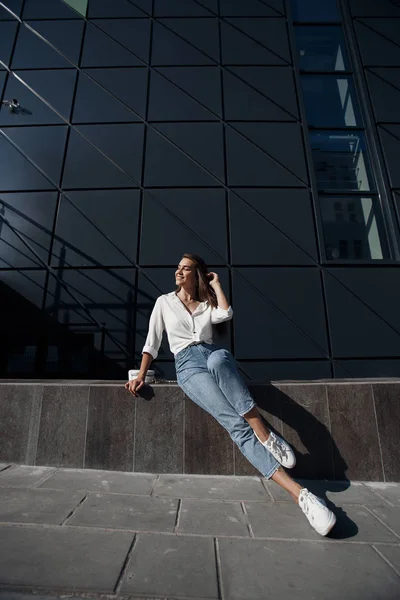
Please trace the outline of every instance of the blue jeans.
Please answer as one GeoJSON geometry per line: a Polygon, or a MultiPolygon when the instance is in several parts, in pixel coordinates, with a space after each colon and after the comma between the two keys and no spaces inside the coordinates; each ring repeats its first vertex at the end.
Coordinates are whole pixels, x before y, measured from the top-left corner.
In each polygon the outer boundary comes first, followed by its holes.
{"type": "Polygon", "coordinates": [[[188,397],[210,414],[227,430],[231,437],[248,461],[268,479],[272,476],[280,465],[267,449],[257,440],[252,429],[243,416],[253,408],[256,404],[238,370],[231,352],[224,349],[219,349],[213,344],[201,343],[186,347],[175,355],[175,362],[178,384],[188,397]]]}

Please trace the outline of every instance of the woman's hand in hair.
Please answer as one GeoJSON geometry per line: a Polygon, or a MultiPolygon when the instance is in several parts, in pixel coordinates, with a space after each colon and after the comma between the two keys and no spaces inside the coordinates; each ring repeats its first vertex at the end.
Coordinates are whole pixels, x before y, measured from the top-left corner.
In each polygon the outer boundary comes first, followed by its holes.
{"type": "Polygon", "coordinates": [[[213,272],[209,272],[207,275],[209,279],[209,284],[211,287],[215,287],[216,285],[220,284],[219,277],[217,273],[213,272]]]}

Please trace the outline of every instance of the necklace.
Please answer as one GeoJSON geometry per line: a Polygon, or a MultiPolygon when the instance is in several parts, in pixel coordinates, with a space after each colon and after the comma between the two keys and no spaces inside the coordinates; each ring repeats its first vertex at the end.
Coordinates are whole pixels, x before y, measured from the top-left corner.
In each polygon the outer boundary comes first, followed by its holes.
{"type": "Polygon", "coordinates": [[[186,301],[181,298],[177,295],[177,297],[182,301],[180,302],[184,302],[182,303],[186,305],[193,303],[193,302],[197,302],[196,300],[192,299],[188,301],[186,301]]]}

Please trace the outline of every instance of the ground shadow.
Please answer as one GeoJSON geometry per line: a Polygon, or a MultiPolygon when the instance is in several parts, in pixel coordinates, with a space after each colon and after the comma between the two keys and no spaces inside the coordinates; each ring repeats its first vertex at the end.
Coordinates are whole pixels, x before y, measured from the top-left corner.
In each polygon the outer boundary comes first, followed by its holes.
{"type": "Polygon", "coordinates": [[[336,539],[347,539],[355,536],[358,532],[358,526],[349,517],[343,508],[336,506],[328,496],[326,492],[334,492],[339,494],[349,488],[350,482],[347,478],[346,473],[348,466],[341,454],[327,426],[323,421],[324,415],[324,398],[320,402],[310,399],[307,408],[271,384],[260,386],[251,386],[256,400],[264,421],[270,429],[284,436],[291,445],[296,455],[296,466],[289,472],[293,477],[313,493],[324,500],[329,508],[334,511],[337,521],[329,537],[336,539]]]}

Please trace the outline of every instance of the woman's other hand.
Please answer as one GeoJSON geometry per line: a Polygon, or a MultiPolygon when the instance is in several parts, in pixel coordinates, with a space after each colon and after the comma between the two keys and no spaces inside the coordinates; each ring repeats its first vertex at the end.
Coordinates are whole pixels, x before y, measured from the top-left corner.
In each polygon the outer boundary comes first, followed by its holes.
{"type": "Polygon", "coordinates": [[[220,283],[218,274],[214,272],[210,272],[208,273],[209,281],[209,285],[213,287],[218,284],[220,283]]]}
{"type": "Polygon", "coordinates": [[[139,375],[136,379],[129,381],[125,384],[125,389],[126,389],[130,392],[136,397],[138,396],[138,395],[137,391],[142,388],[145,382],[145,378],[140,376],[139,375]]]}

